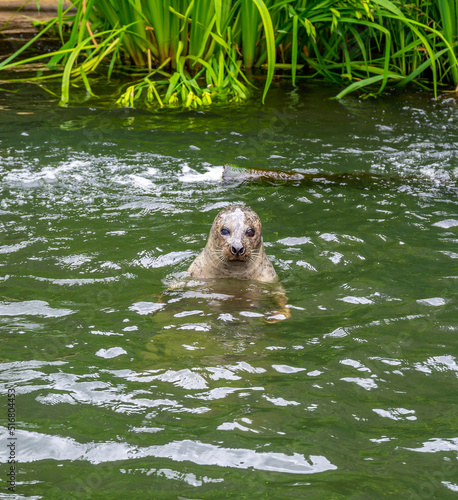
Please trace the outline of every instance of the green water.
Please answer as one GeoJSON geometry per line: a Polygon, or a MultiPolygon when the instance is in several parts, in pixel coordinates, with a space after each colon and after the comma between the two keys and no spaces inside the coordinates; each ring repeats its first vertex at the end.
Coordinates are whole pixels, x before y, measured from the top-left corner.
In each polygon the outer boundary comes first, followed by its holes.
{"type": "Polygon", "coordinates": [[[381,499],[456,498],[458,493],[457,350],[457,240],[458,102],[451,96],[434,101],[429,94],[394,94],[378,100],[330,100],[336,89],[315,87],[273,89],[265,107],[256,102],[234,109],[216,108],[204,111],[164,111],[113,108],[108,98],[59,108],[37,89],[27,88],[16,94],[0,94],[0,350],[1,403],[0,498],[195,499],[234,498],[381,499]],[[173,288],[204,244],[212,220],[221,207],[231,203],[249,204],[263,220],[265,245],[288,296],[291,318],[271,324],[265,320],[274,307],[271,289],[247,283],[201,283],[189,290],[173,288]],[[245,166],[322,173],[368,172],[398,179],[355,187],[318,182],[308,186],[222,183],[219,176],[224,162],[245,166]],[[7,489],[10,450],[15,451],[15,492],[7,489]],[[8,402],[13,407],[15,430],[11,436],[6,429],[8,402]]]}

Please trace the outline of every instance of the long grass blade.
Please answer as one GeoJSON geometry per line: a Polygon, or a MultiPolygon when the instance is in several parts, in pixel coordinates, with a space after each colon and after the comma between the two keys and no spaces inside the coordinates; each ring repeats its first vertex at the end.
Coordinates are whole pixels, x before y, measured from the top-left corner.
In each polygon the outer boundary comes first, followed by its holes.
{"type": "Polygon", "coordinates": [[[275,36],[271,17],[267,8],[263,0],[252,0],[258,9],[262,20],[266,42],[266,48],[268,65],[266,82],[265,85],[262,98],[262,102],[264,103],[269,88],[273,79],[276,59],[275,42],[275,36]]]}

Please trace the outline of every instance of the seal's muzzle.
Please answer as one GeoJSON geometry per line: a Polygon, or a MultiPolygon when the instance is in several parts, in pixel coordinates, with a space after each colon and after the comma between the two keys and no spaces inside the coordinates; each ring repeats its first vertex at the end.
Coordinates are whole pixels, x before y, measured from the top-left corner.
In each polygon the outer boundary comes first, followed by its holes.
{"type": "Polygon", "coordinates": [[[230,249],[232,254],[235,256],[243,256],[245,253],[245,247],[240,243],[241,244],[236,244],[232,245],[230,249]]]}

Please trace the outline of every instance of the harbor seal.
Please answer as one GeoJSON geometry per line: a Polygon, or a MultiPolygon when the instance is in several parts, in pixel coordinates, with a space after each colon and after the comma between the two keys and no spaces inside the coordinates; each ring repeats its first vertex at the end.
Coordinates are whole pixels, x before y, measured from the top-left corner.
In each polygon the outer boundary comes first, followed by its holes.
{"type": "Polygon", "coordinates": [[[205,247],[188,269],[188,274],[193,277],[202,278],[218,278],[222,277],[265,282],[275,282],[278,277],[264,250],[262,236],[262,226],[259,217],[250,207],[233,205],[221,210],[215,218],[205,247]]]}

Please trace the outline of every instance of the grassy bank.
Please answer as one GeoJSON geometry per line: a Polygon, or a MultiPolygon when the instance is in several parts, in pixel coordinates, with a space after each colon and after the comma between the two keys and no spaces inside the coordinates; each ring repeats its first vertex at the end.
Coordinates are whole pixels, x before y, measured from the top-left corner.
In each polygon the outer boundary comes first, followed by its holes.
{"type": "Polygon", "coordinates": [[[64,10],[59,0],[57,17],[42,27],[40,32],[28,45],[51,32],[58,33],[62,46],[58,51],[21,60],[24,48],[0,62],[0,71],[40,63],[42,72],[30,81],[61,80],[61,105],[69,102],[72,84],[84,85],[91,95],[90,73],[103,71],[107,78],[120,71],[129,75],[131,80],[118,97],[118,104],[132,107],[138,99],[154,105],[197,107],[209,105],[213,102],[238,102],[249,98],[252,83],[246,76],[252,67],[265,78],[263,100],[274,76],[290,79],[293,86],[299,79],[319,77],[335,83],[338,97],[354,92],[379,95],[388,86],[402,86],[412,82],[424,88],[454,90],[458,85],[457,53],[458,37],[458,11],[454,0],[414,0],[408,4],[395,0],[138,0],[72,0],[76,11],[64,10]]]}

